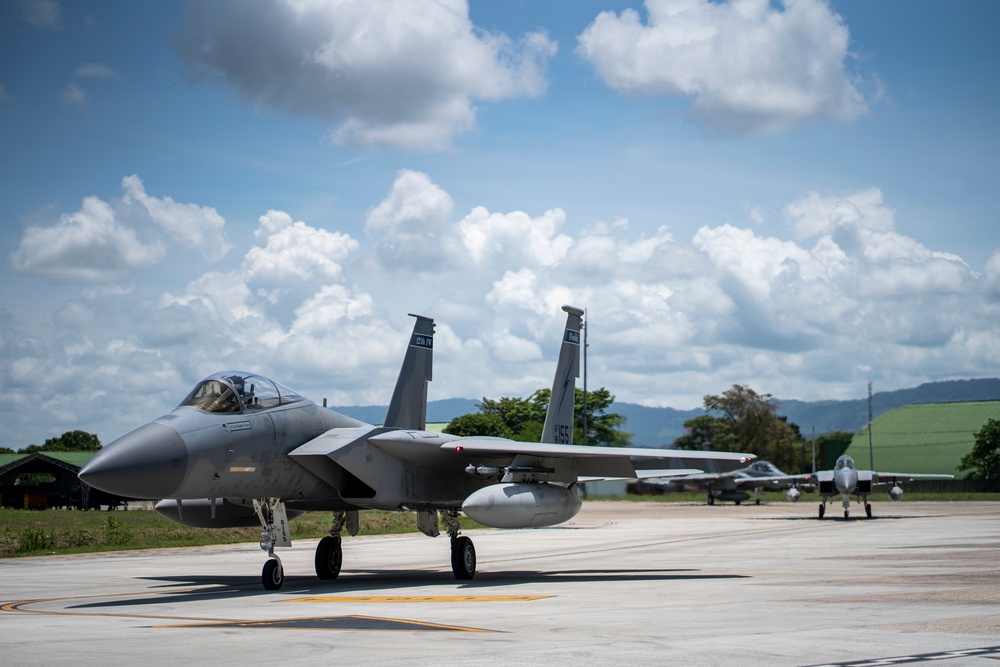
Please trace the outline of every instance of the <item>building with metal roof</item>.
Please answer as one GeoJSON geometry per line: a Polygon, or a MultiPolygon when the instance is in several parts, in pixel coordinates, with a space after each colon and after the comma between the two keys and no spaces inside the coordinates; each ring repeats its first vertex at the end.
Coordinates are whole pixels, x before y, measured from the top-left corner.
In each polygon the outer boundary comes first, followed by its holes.
{"type": "Polygon", "coordinates": [[[0,454],[0,505],[20,509],[43,509],[49,507],[97,508],[103,505],[115,506],[125,503],[128,499],[106,493],[89,487],[77,478],[77,473],[96,452],[73,452],[41,451],[32,453],[0,454]]]}

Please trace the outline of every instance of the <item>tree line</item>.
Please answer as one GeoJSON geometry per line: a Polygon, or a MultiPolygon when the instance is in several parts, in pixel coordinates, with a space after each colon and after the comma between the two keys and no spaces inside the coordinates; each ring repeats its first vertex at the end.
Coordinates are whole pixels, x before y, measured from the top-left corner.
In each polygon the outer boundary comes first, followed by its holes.
{"type": "Polygon", "coordinates": [[[95,452],[101,449],[102,445],[97,435],[80,430],[64,432],[61,436],[47,439],[42,445],[31,444],[16,451],[9,447],[0,447],[0,454],[29,454],[37,452],[95,452]]]}

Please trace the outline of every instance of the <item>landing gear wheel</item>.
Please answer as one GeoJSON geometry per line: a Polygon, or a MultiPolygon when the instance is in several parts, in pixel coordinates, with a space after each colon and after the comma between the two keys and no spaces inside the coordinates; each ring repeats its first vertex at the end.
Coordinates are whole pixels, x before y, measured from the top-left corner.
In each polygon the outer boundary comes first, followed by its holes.
{"type": "Polygon", "coordinates": [[[819,518],[821,519],[824,517],[825,513],[825,504],[820,504],[819,507],[819,518]]]}
{"type": "Polygon", "coordinates": [[[451,557],[453,573],[457,580],[469,580],[474,577],[476,569],[476,553],[472,540],[468,537],[464,536],[460,536],[452,540],[451,549],[451,557]]]}
{"type": "Polygon", "coordinates": [[[283,568],[281,564],[278,560],[272,558],[267,560],[263,566],[262,575],[262,582],[265,589],[270,590],[276,590],[280,589],[283,583],[283,568]]]}
{"type": "Polygon", "coordinates": [[[326,536],[321,540],[317,546],[315,557],[315,571],[320,580],[329,580],[336,579],[340,573],[343,559],[342,542],[342,538],[338,536],[326,536]]]}
{"type": "Polygon", "coordinates": [[[844,512],[844,518],[845,520],[849,520],[849,510],[845,509],[844,512]]]}
{"type": "Polygon", "coordinates": [[[865,510],[867,518],[871,518],[872,516],[872,509],[870,503],[866,503],[865,506],[865,510]]]}
{"type": "Polygon", "coordinates": [[[707,503],[709,505],[714,505],[714,498],[711,493],[708,494],[707,503]]]}

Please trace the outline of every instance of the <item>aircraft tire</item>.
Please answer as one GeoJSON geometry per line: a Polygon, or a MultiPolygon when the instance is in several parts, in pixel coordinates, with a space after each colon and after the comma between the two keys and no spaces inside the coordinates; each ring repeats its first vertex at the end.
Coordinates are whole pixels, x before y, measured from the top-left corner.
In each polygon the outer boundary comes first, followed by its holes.
{"type": "Polygon", "coordinates": [[[849,519],[849,510],[844,509],[844,519],[847,520],[849,519]]]}
{"type": "Polygon", "coordinates": [[[341,570],[343,557],[342,544],[342,538],[339,536],[326,536],[321,540],[317,546],[315,557],[315,570],[319,579],[324,580],[331,580],[337,578],[341,570]]]}
{"type": "Polygon", "coordinates": [[[865,505],[865,509],[867,518],[872,518],[872,509],[870,503],[866,503],[865,505]]]}
{"type": "Polygon", "coordinates": [[[457,580],[469,580],[474,577],[476,569],[476,554],[473,542],[468,536],[460,536],[452,540],[451,549],[451,557],[453,573],[457,580]]]}
{"type": "Polygon", "coordinates": [[[820,504],[819,507],[819,518],[821,519],[824,517],[825,513],[825,504],[820,504]]]}
{"type": "Polygon", "coordinates": [[[276,590],[280,589],[283,583],[283,568],[280,562],[274,559],[268,559],[265,563],[262,570],[262,582],[265,589],[270,590],[276,590]]]}

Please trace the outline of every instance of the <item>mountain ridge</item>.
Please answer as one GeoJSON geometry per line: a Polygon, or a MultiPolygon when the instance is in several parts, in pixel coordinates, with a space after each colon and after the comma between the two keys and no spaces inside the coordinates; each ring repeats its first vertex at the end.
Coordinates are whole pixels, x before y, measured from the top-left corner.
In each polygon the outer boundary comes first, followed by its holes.
{"type": "MultiPolygon", "coordinates": [[[[920,384],[916,387],[874,393],[872,399],[873,413],[876,417],[898,407],[913,404],[1000,400],[1000,378],[981,378],[977,379],[939,381],[920,384]]],[[[838,431],[854,433],[868,422],[868,398],[856,399],[807,401],[775,399],[779,405],[778,413],[799,426],[804,437],[811,438],[814,428],[817,435],[838,431]]],[[[609,410],[627,417],[623,429],[631,434],[634,446],[667,447],[678,437],[684,434],[683,422],[705,413],[701,408],[683,410],[667,407],[656,408],[625,402],[614,402],[609,410]]],[[[477,411],[480,400],[453,398],[428,402],[427,422],[432,423],[448,422],[455,417],[477,411]]],[[[375,425],[384,419],[387,405],[333,407],[338,412],[375,425]]]]}

